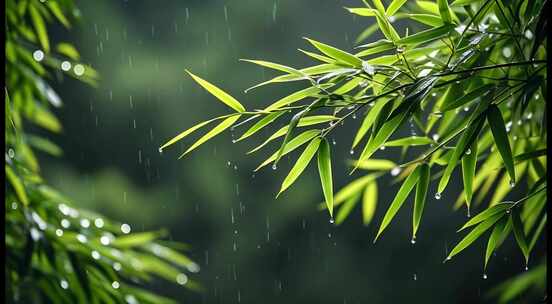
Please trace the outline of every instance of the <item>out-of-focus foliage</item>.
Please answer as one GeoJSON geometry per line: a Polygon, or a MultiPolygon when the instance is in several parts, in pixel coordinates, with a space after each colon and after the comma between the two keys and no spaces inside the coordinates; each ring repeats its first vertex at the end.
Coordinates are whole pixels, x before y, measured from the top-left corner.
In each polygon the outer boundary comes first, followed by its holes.
{"type": "MultiPolygon", "coordinates": [[[[531,252],[546,226],[546,113],[545,109],[546,83],[546,45],[544,40],[547,27],[546,9],[550,1],[505,1],[497,0],[475,1],[388,1],[373,0],[362,7],[346,9],[352,14],[375,19],[376,23],[362,32],[356,42],[363,42],[379,29],[385,38],[358,46],[356,52],[345,51],[312,39],[306,39],[318,52],[301,51],[316,61],[316,65],[300,69],[261,60],[245,61],[284,73],[249,89],[273,83],[300,81],[309,84],[306,88],[284,97],[261,109],[247,110],[238,100],[207,81],[189,72],[193,79],[220,101],[236,111],[198,124],[182,132],[162,146],[162,150],[210,124],[218,123],[184,152],[183,156],[227,129],[235,129],[247,123],[253,123],[236,141],[243,140],[264,128],[286,121],[286,125],[279,129],[262,144],[248,153],[257,152],[273,141],[281,139],[280,145],[256,170],[271,164],[275,171],[281,157],[305,145],[305,149],[284,180],[279,194],[290,187],[317,154],[323,197],[332,222],[335,208],[338,223],[342,222],[358,202],[362,201],[364,223],[370,223],[377,201],[377,178],[388,171],[403,183],[381,222],[376,238],[380,237],[411,194],[415,192],[412,225],[412,240],[414,244],[432,180],[438,180],[436,193],[428,196],[448,201],[455,210],[465,206],[469,217],[473,209],[480,211],[459,230],[472,229],[448,254],[446,261],[458,254],[487,232],[489,236],[484,261],[485,270],[492,254],[510,234],[514,237],[528,265],[531,252]],[[331,147],[328,143],[329,134],[346,121],[353,123],[357,117],[361,117],[358,130],[352,141],[351,150],[361,147],[358,157],[351,161],[351,173],[361,170],[373,171],[354,180],[334,195],[331,168],[331,147]],[[446,189],[456,168],[461,169],[464,190],[456,200],[444,199],[446,189]],[[401,147],[402,157],[397,161],[374,159],[374,153],[388,147],[401,147]],[[394,22],[401,19],[408,19],[420,23],[414,33],[395,27],[394,22]],[[526,194],[515,201],[502,201],[515,186],[526,194]],[[392,138],[398,131],[409,127],[412,137],[392,138]],[[405,159],[410,149],[419,155],[413,159],[405,159]],[[482,204],[491,193],[488,205],[482,204]]],[[[544,272],[536,272],[534,281],[545,282],[544,272]]]]}
{"type": "Polygon", "coordinates": [[[61,99],[48,84],[59,72],[95,86],[98,77],[93,68],[80,62],[79,54],[74,46],[66,42],[54,44],[49,40],[47,24],[57,21],[67,28],[71,26],[70,21],[81,14],[71,1],[19,1],[11,0],[6,2],[6,44],[5,131],[6,149],[5,154],[6,284],[8,303],[173,303],[174,301],[146,290],[144,284],[154,279],[161,279],[193,289],[201,288],[187,274],[199,271],[199,266],[178,251],[187,249],[187,245],[161,240],[168,233],[164,230],[151,232],[131,232],[130,225],[110,220],[94,212],[77,208],[64,196],[42,179],[35,151],[56,156],[62,155],[62,150],[42,134],[62,132],[62,126],[50,108],[62,106],[61,99]]]}

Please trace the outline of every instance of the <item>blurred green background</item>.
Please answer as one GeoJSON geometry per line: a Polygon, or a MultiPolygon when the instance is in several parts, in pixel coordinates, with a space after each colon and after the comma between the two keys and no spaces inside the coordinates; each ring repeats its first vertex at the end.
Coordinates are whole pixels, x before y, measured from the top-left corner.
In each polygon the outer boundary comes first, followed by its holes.
{"type": "MultiPolygon", "coordinates": [[[[170,229],[172,239],[192,245],[190,255],[202,266],[198,280],[207,288],[203,294],[197,294],[175,286],[153,285],[154,290],[177,298],[183,303],[462,303],[486,303],[485,291],[525,267],[523,259],[512,241],[507,241],[491,261],[488,280],[482,280],[484,242],[480,241],[450,263],[442,264],[447,252],[460,238],[454,231],[467,219],[464,211],[452,212],[452,205],[461,188],[461,179],[456,175],[450,188],[440,201],[429,198],[415,246],[410,243],[411,223],[411,205],[402,209],[378,244],[372,244],[375,230],[398,188],[387,175],[379,184],[380,198],[374,223],[363,227],[358,207],[342,226],[329,225],[327,212],[316,208],[322,197],[315,166],[311,166],[295,185],[276,201],[274,197],[296,154],[284,160],[275,172],[268,167],[255,174],[251,171],[275,149],[275,145],[252,156],[245,156],[245,152],[275,131],[268,130],[251,140],[238,144],[231,144],[231,135],[228,131],[182,160],[176,159],[193,138],[160,155],[158,147],[179,132],[199,122],[229,111],[184,74],[185,67],[226,90],[249,108],[259,108],[302,87],[298,84],[272,85],[244,94],[243,89],[276,75],[271,71],[238,61],[239,58],[262,59],[302,68],[313,63],[296,49],[309,48],[301,37],[306,36],[346,49],[351,49],[356,36],[374,20],[353,17],[344,10],[343,6],[361,6],[361,1],[291,1],[279,0],[201,1],[77,1],[83,19],[70,31],[55,29],[53,41],[73,41],[82,52],[83,61],[88,62],[98,70],[102,78],[98,88],[91,88],[59,75],[60,84],[57,88],[65,102],[59,113],[64,126],[64,133],[54,138],[66,152],[61,159],[46,159],[45,175],[82,207],[92,208],[119,220],[131,223],[135,231],[165,227],[170,229]]],[[[335,187],[339,188],[351,180],[345,165],[353,135],[360,121],[347,122],[335,135],[334,158],[335,187]]],[[[377,157],[397,157],[400,151],[378,151],[377,157]]],[[[540,247],[535,256],[544,254],[540,247]]]]}

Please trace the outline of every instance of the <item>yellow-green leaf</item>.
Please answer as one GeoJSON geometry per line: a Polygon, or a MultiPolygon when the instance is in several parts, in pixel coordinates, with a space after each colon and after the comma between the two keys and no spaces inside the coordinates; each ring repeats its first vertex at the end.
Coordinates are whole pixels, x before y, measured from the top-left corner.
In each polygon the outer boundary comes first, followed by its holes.
{"type": "Polygon", "coordinates": [[[500,111],[496,105],[490,105],[487,110],[487,119],[495,141],[496,146],[504,162],[506,168],[513,184],[516,181],[512,152],[505,127],[505,123],[500,111]]]}
{"type": "Polygon", "coordinates": [[[205,80],[187,70],[185,71],[199,84],[206,90],[218,99],[225,104],[238,112],[242,112],[246,110],[241,103],[236,100],[236,99],[225,92],[219,88],[205,80]]]}
{"type": "Polygon", "coordinates": [[[295,182],[295,181],[301,174],[307,166],[318,150],[321,140],[320,138],[315,138],[309,143],[292,168],[282,183],[281,188],[277,196],[279,195],[295,182]]]}
{"type": "Polygon", "coordinates": [[[416,190],[414,206],[413,211],[413,224],[412,239],[415,240],[417,231],[420,223],[424,208],[428,190],[430,179],[430,169],[428,163],[424,163],[420,165],[420,176],[416,186],[416,190]]]}
{"type": "Polygon", "coordinates": [[[378,193],[378,189],[376,179],[368,183],[365,189],[363,194],[362,205],[362,216],[363,224],[365,225],[369,224],[372,220],[374,215],[377,204],[378,193]]]}
{"type": "Polygon", "coordinates": [[[179,158],[181,158],[210,139],[219,134],[228,128],[237,121],[240,117],[240,115],[235,115],[230,117],[229,117],[224,120],[214,128],[207,133],[198,140],[183,153],[179,158]]]}
{"type": "Polygon", "coordinates": [[[327,208],[331,217],[333,217],[333,185],[332,178],[330,146],[327,140],[324,138],[321,143],[318,149],[317,157],[319,174],[323,192],[325,199],[327,208]]]}

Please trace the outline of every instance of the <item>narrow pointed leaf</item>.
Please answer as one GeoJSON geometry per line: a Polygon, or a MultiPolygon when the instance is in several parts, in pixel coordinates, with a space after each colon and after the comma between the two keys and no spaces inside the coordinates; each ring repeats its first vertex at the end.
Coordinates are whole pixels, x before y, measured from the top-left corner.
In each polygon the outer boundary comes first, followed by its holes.
{"type": "Polygon", "coordinates": [[[377,116],[380,112],[383,107],[389,100],[381,100],[376,102],[369,112],[365,116],[362,123],[357,132],[353,141],[352,148],[354,149],[366,134],[376,119],[377,116]]]}
{"type": "Polygon", "coordinates": [[[435,27],[439,27],[443,25],[443,21],[442,20],[439,16],[428,14],[408,14],[408,17],[411,19],[430,26],[435,27]]]}
{"type": "MultiPolygon", "coordinates": [[[[287,106],[293,103],[303,99],[314,95],[320,92],[320,88],[316,87],[308,87],[308,88],[295,92],[287,96],[280,99],[264,109],[264,111],[272,111],[280,108],[284,106],[287,106]]],[[[331,84],[324,84],[319,87],[327,88],[331,86],[331,84]]]]}
{"type": "Polygon", "coordinates": [[[445,23],[451,23],[452,21],[450,12],[448,2],[447,0],[437,0],[439,10],[441,17],[445,23]]]}
{"type": "MultiPolygon", "coordinates": [[[[46,53],[48,53],[50,49],[49,40],[46,27],[44,20],[42,16],[36,7],[34,3],[30,3],[28,6],[29,13],[36,33],[41,46],[46,53]]],[[[37,4],[40,5],[42,4],[37,4]]]]}
{"type": "Polygon", "coordinates": [[[491,227],[499,220],[505,215],[502,213],[498,213],[488,218],[484,221],[479,224],[454,247],[448,255],[447,260],[448,260],[462,251],[466,248],[476,240],[486,231],[491,227]]]}
{"type": "Polygon", "coordinates": [[[388,209],[385,214],[381,224],[380,225],[378,232],[374,241],[375,242],[390,223],[408,196],[411,191],[419,180],[421,167],[417,167],[406,179],[398,191],[394,199],[391,203],[388,209]]]}
{"type": "Polygon", "coordinates": [[[279,150],[276,158],[274,162],[274,166],[276,166],[282,155],[284,147],[291,138],[291,134],[292,134],[299,121],[302,117],[303,115],[307,113],[307,110],[303,110],[293,116],[288,125],[287,131],[283,141],[279,150]]]}
{"type": "Polygon", "coordinates": [[[389,17],[393,16],[403,5],[405,2],[406,4],[406,0],[393,0],[387,8],[385,14],[389,17]]]}
{"type": "Polygon", "coordinates": [[[225,92],[219,88],[205,80],[187,70],[185,71],[199,84],[206,90],[218,99],[225,104],[238,112],[242,112],[246,109],[236,99],[225,92]]]}
{"type": "MultiPolygon", "coordinates": [[[[282,155],[285,155],[290,152],[296,150],[300,146],[304,144],[320,134],[320,130],[314,129],[316,130],[308,130],[300,134],[294,138],[289,141],[284,148],[282,155]]],[[[273,154],[266,160],[257,167],[254,171],[258,171],[258,170],[272,162],[276,159],[278,151],[273,154]]]]}
{"type": "Polygon", "coordinates": [[[261,119],[247,130],[241,137],[236,140],[240,141],[251,136],[252,135],[256,133],[271,123],[279,117],[283,115],[286,111],[277,111],[279,112],[274,112],[267,115],[261,119]]]}
{"type": "Polygon", "coordinates": [[[513,183],[516,180],[512,152],[505,127],[505,123],[501,113],[497,106],[492,105],[488,107],[487,114],[487,119],[495,141],[496,146],[504,162],[505,166],[513,183]]]}
{"type": "Polygon", "coordinates": [[[430,29],[423,31],[417,33],[403,38],[398,41],[399,44],[409,45],[414,44],[426,43],[443,37],[447,36],[454,27],[450,25],[444,25],[437,28],[430,29]]]}
{"type": "Polygon", "coordinates": [[[357,193],[357,194],[347,199],[344,204],[340,207],[338,211],[335,219],[335,223],[336,225],[340,225],[348,216],[358,202],[360,197],[360,193],[357,193]]]}
{"type": "Polygon", "coordinates": [[[331,164],[330,146],[327,140],[324,138],[321,143],[319,147],[317,157],[319,174],[323,192],[325,199],[326,203],[330,216],[333,216],[333,186],[331,164]]]}
{"type": "Polygon", "coordinates": [[[434,141],[427,137],[423,136],[408,136],[410,137],[406,137],[386,142],[385,146],[389,147],[408,146],[428,145],[434,143],[434,141]]]}
{"type": "Polygon", "coordinates": [[[309,143],[292,168],[282,183],[281,188],[277,196],[284,191],[295,182],[295,181],[301,174],[307,166],[318,150],[321,140],[320,138],[315,138],[309,143]]]}
{"type": "Polygon", "coordinates": [[[471,153],[467,154],[467,152],[462,159],[462,170],[464,189],[465,198],[467,207],[469,212],[471,200],[473,195],[473,179],[474,179],[477,160],[478,148],[478,144],[476,139],[469,148],[471,153]]]}
{"type": "Polygon", "coordinates": [[[206,134],[203,136],[188,148],[179,158],[181,158],[198,147],[205,142],[219,134],[228,128],[237,121],[240,117],[240,115],[236,115],[227,118],[206,134]]]}
{"type": "Polygon", "coordinates": [[[454,100],[448,100],[441,105],[440,110],[443,112],[455,109],[476,99],[479,98],[483,99],[492,89],[493,91],[494,84],[486,84],[467,93],[454,100]]]}
{"type": "Polygon", "coordinates": [[[513,208],[511,213],[512,223],[512,227],[516,241],[523,254],[525,258],[526,263],[528,263],[530,253],[525,234],[523,230],[523,224],[520,217],[520,208],[513,208]]]}
{"type": "Polygon", "coordinates": [[[362,216],[363,224],[365,225],[369,224],[372,220],[374,215],[377,204],[378,194],[378,188],[376,180],[374,180],[367,184],[363,194],[362,207],[362,216]]]}
{"type": "Polygon", "coordinates": [[[511,208],[513,206],[513,202],[504,202],[495,205],[479,213],[479,214],[472,218],[466,223],[457,231],[460,231],[465,230],[464,229],[477,224],[497,214],[505,214],[507,210],[511,208]]]}
{"type": "Polygon", "coordinates": [[[508,223],[508,217],[503,217],[495,226],[488,240],[487,246],[486,249],[485,260],[484,269],[486,269],[488,264],[488,262],[493,253],[498,246],[499,242],[507,223],[508,223]]]}
{"type": "Polygon", "coordinates": [[[167,147],[172,145],[187,136],[204,126],[214,121],[219,120],[223,118],[230,117],[228,116],[222,116],[220,117],[214,118],[210,120],[202,122],[182,132],[161,146],[160,149],[161,151],[167,147]]]}
{"type": "Polygon", "coordinates": [[[240,61],[248,62],[256,64],[261,66],[270,68],[276,70],[288,73],[289,74],[301,77],[306,77],[307,75],[300,71],[300,70],[280,64],[270,62],[261,60],[240,59],[240,61]]]}
{"type": "Polygon", "coordinates": [[[392,161],[385,159],[367,159],[363,160],[358,160],[352,164],[356,164],[360,169],[369,170],[390,170],[397,167],[397,164],[392,161]]]}
{"type": "Polygon", "coordinates": [[[425,164],[420,165],[420,176],[416,186],[416,190],[415,201],[413,211],[413,227],[412,236],[415,240],[416,235],[421,219],[427,195],[430,179],[430,170],[428,164],[424,163],[425,164]]]}
{"type": "Polygon", "coordinates": [[[307,38],[304,38],[308,41],[315,47],[319,50],[326,55],[339,61],[357,68],[362,66],[362,60],[351,54],[347,52],[341,50],[329,45],[307,38]]]}

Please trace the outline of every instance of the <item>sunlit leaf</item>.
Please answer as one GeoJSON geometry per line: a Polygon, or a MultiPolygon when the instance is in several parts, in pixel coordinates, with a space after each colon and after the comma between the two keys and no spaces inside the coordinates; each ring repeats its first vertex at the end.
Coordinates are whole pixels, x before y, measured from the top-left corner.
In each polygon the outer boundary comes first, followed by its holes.
{"type": "Polygon", "coordinates": [[[190,71],[186,70],[187,73],[199,84],[206,90],[222,102],[236,111],[241,112],[245,111],[245,109],[241,103],[231,96],[219,88],[205,80],[191,73],[190,71]]]}
{"type": "Polygon", "coordinates": [[[453,248],[449,254],[446,259],[448,260],[462,251],[466,248],[476,240],[486,231],[491,227],[499,220],[504,216],[504,213],[498,213],[487,218],[476,226],[471,232],[467,235],[453,248]]]}
{"type": "Polygon", "coordinates": [[[210,139],[219,134],[228,128],[236,122],[240,117],[240,115],[235,115],[225,119],[210,131],[195,142],[182,154],[178,157],[181,158],[201,145],[210,139]]]}
{"type": "Polygon", "coordinates": [[[378,188],[377,183],[374,179],[373,181],[369,182],[365,189],[363,193],[362,202],[362,214],[363,224],[365,225],[369,224],[372,220],[375,213],[378,197],[378,188]]]}
{"type": "Polygon", "coordinates": [[[333,216],[333,182],[331,164],[330,145],[326,139],[323,139],[318,149],[317,157],[319,174],[323,192],[325,199],[326,203],[330,216],[333,216]]]}
{"type": "Polygon", "coordinates": [[[307,166],[318,150],[321,140],[320,138],[315,138],[309,143],[303,152],[299,157],[294,165],[282,183],[281,188],[277,196],[284,191],[295,182],[295,181],[301,174],[307,166]]]}

